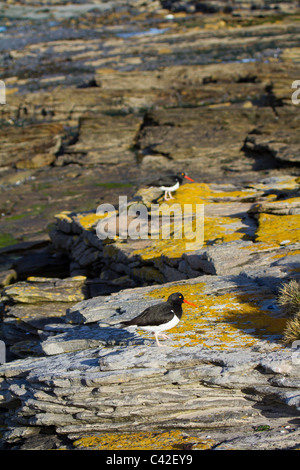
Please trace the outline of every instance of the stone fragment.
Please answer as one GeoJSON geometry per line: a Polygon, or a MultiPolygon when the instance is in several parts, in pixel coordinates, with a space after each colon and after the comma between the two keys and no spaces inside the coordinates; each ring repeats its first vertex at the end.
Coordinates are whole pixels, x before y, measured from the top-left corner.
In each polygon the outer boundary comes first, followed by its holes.
{"type": "Polygon", "coordinates": [[[69,151],[80,155],[81,152],[84,156],[84,164],[89,165],[102,164],[111,165],[122,164],[120,165],[134,163],[134,154],[130,150],[136,134],[141,124],[141,118],[135,115],[115,116],[103,115],[96,116],[85,116],[80,119],[79,126],[79,138],[75,145],[69,147],[69,151]]]}
{"type": "Polygon", "coordinates": [[[240,240],[236,241],[230,242],[214,246],[210,246],[196,252],[186,253],[182,256],[194,271],[202,271],[207,274],[219,275],[238,274],[242,269],[244,265],[248,262],[252,255],[252,251],[248,251],[247,247],[252,248],[252,242],[244,242],[240,240]]]}
{"type": "Polygon", "coordinates": [[[0,166],[4,166],[7,164],[15,164],[19,168],[38,168],[52,163],[61,144],[61,138],[64,132],[62,124],[58,123],[48,123],[28,124],[21,128],[12,126],[5,127],[3,130],[3,140],[0,153],[0,166]]]}
{"type": "Polygon", "coordinates": [[[26,281],[22,281],[9,286],[5,287],[2,295],[16,302],[26,303],[49,302],[64,302],[79,301],[85,299],[84,286],[86,278],[83,276],[78,276],[76,277],[62,280],[60,279],[31,277],[26,281]]]}
{"type": "Polygon", "coordinates": [[[0,271],[0,286],[2,286],[4,287],[10,284],[15,281],[16,281],[17,277],[17,274],[15,270],[13,269],[6,269],[8,270],[0,271]]]}
{"type": "Polygon", "coordinates": [[[84,351],[82,350],[98,347],[102,347],[127,346],[133,344],[138,344],[142,342],[142,340],[125,330],[117,328],[105,327],[99,328],[97,324],[92,326],[80,326],[69,329],[64,333],[58,334],[53,338],[51,336],[41,343],[42,351],[47,355],[52,355],[72,352],[75,351],[84,351]]]}
{"type": "Polygon", "coordinates": [[[77,304],[69,309],[66,314],[66,320],[71,323],[92,323],[103,320],[106,321],[112,320],[113,323],[117,323],[125,318],[133,317],[149,306],[158,302],[157,300],[145,299],[139,295],[135,299],[130,297],[121,301],[112,296],[102,297],[94,297],[96,298],[86,300],[77,304]]]}

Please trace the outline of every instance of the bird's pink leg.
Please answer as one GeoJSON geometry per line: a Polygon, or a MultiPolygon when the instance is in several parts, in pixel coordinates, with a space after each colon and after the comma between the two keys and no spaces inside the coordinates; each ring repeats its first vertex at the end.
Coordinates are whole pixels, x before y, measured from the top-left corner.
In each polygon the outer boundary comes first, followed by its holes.
{"type": "Polygon", "coordinates": [[[158,347],[162,347],[163,345],[160,344],[158,338],[158,333],[155,333],[155,336],[156,342],[158,346],[158,347]]]}
{"type": "Polygon", "coordinates": [[[160,336],[164,339],[170,339],[170,337],[168,335],[160,333],[160,336]]]}
{"type": "Polygon", "coordinates": [[[163,347],[164,345],[163,346],[160,342],[159,344],[158,336],[160,336],[164,339],[170,339],[170,337],[165,334],[160,333],[156,332],[158,333],[155,333],[155,337],[157,344],[159,347],[163,347]]]}
{"type": "Polygon", "coordinates": [[[169,199],[175,199],[174,196],[173,198],[170,191],[169,193],[169,199]]]}

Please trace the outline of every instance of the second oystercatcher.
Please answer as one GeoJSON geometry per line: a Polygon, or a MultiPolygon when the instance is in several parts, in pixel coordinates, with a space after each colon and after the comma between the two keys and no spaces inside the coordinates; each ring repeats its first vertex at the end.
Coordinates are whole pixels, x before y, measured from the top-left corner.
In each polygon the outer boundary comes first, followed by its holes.
{"type": "Polygon", "coordinates": [[[148,185],[149,186],[159,187],[162,191],[165,191],[164,200],[174,199],[171,194],[171,193],[175,191],[179,188],[183,181],[183,178],[185,178],[193,182],[194,182],[194,180],[186,175],[183,171],[182,173],[172,175],[168,175],[162,176],[148,185]]]}
{"type": "Polygon", "coordinates": [[[180,293],[173,293],[168,297],[167,301],[149,307],[136,317],[130,320],[121,322],[120,324],[122,328],[130,326],[154,333],[157,345],[162,346],[159,342],[158,335],[167,340],[168,336],[162,333],[161,332],[175,327],[182,317],[182,304],[185,303],[197,308],[196,305],[184,299],[183,295],[180,293]]]}

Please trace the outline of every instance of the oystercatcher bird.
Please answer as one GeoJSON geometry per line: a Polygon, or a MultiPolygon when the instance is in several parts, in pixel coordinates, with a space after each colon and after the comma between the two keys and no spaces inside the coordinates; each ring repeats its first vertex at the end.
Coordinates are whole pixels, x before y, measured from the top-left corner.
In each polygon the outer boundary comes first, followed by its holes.
{"type": "Polygon", "coordinates": [[[183,295],[180,293],[173,293],[168,297],[167,301],[149,307],[136,317],[127,321],[119,322],[122,328],[133,326],[133,327],[152,332],[154,333],[157,345],[162,346],[159,342],[158,335],[167,340],[169,337],[161,332],[175,327],[182,317],[182,304],[185,303],[197,308],[196,305],[184,299],[183,295]]]}
{"type": "Polygon", "coordinates": [[[159,187],[162,191],[165,191],[164,199],[167,200],[174,199],[171,194],[171,193],[175,191],[179,188],[183,181],[183,178],[185,178],[193,182],[194,182],[194,180],[186,175],[184,172],[174,175],[168,175],[162,176],[148,185],[149,186],[159,187]]]}

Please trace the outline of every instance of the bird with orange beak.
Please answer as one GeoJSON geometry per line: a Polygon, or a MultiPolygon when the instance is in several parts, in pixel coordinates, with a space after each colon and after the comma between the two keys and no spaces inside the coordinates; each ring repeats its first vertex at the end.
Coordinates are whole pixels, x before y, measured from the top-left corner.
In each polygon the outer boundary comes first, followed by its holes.
{"type": "Polygon", "coordinates": [[[149,186],[151,186],[158,187],[160,190],[165,192],[164,197],[165,200],[174,199],[171,193],[177,190],[183,182],[184,178],[192,182],[194,182],[194,180],[188,176],[183,172],[175,175],[168,175],[162,176],[156,180],[150,183],[149,186]]]}
{"type": "Polygon", "coordinates": [[[168,297],[167,301],[148,307],[136,317],[130,320],[121,322],[121,327],[133,327],[154,333],[157,345],[162,346],[157,337],[160,336],[165,339],[170,338],[161,332],[174,328],[180,320],[183,313],[182,306],[183,302],[196,308],[198,306],[186,300],[181,293],[173,293],[168,297]]]}

